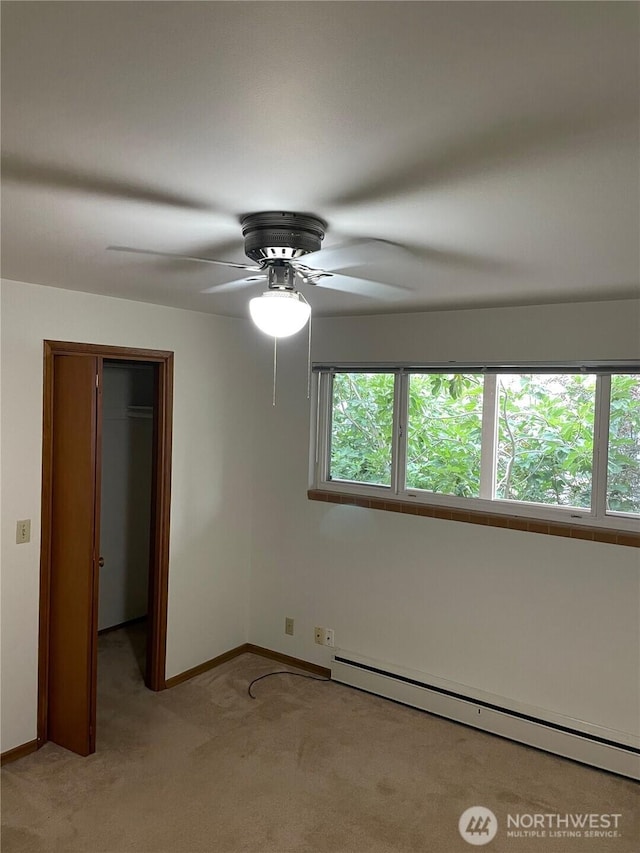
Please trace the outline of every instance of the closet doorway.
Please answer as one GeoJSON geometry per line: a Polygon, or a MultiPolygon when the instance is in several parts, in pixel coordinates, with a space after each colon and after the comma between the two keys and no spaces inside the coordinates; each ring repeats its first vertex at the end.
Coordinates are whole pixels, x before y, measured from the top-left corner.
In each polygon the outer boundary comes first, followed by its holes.
{"type": "Polygon", "coordinates": [[[154,366],[147,362],[105,360],[103,364],[102,387],[102,442],[101,465],[99,598],[98,605],[98,633],[111,631],[131,623],[146,620],[148,607],[154,405],[154,366]]]}
{"type": "Polygon", "coordinates": [[[38,710],[38,746],[50,740],[84,756],[96,751],[97,631],[146,615],[146,662],[143,668],[146,687],[153,690],[165,689],[166,632],[171,452],[173,357],[171,352],[45,341],[43,443],[42,521],[38,710]]]}

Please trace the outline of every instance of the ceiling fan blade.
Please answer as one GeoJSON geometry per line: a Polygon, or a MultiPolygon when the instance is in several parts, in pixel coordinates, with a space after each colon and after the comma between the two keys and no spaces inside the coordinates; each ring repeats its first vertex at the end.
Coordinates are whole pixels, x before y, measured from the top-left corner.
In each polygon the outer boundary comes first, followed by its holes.
{"type": "Polygon", "coordinates": [[[163,252],[152,250],[148,250],[131,247],[114,245],[107,247],[107,250],[113,251],[147,255],[165,257],[181,260],[193,261],[258,272],[262,268],[258,266],[218,260],[175,253],[163,252]]]}
{"type": "Polygon", "coordinates": [[[344,273],[331,273],[315,282],[311,280],[307,283],[330,289],[346,292],[373,299],[388,301],[397,301],[401,293],[406,292],[408,288],[355,277],[344,273]]]}
{"type": "Polygon", "coordinates": [[[536,118],[526,116],[499,123],[479,133],[470,132],[464,138],[445,141],[438,148],[421,152],[419,156],[394,165],[386,171],[381,169],[378,177],[337,195],[326,202],[327,206],[344,206],[378,202],[408,194],[413,194],[420,189],[433,188],[485,173],[551,151],[571,148],[577,136],[595,131],[603,127],[610,127],[631,117],[623,115],[620,110],[610,109],[591,114],[566,113],[556,116],[536,118]]]}
{"type": "Polygon", "coordinates": [[[222,241],[208,241],[192,246],[189,253],[189,257],[206,258],[235,258],[237,263],[244,263],[245,259],[242,239],[235,238],[222,241]]]}
{"type": "Polygon", "coordinates": [[[211,206],[179,194],[146,186],[100,174],[84,172],[52,164],[31,162],[9,154],[4,154],[1,161],[3,181],[12,181],[32,185],[105,196],[109,197],[163,205],[184,209],[215,212],[211,206]]]}
{"type": "Polygon", "coordinates": [[[241,279],[239,279],[213,286],[201,291],[201,293],[208,294],[216,294],[227,291],[240,289],[246,287],[252,286],[261,281],[267,281],[267,275],[262,275],[260,276],[253,276],[241,279]]]}
{"type": "Polygon", "coordinates": [[[503,259],[488,256],[478,253],[464,252],[415,244],[402,244],[402,247],[416,259],[422,263],[455,267],[475,272],[491,274],[503,274],[507,272],[515,272],[516,265],[503,259]]]}
{"type": "Polygon", "coordinates": [[[506,261],[475,253],[464,252],[413,243],[403,243],[375,238],[349,242],[304,256],[291,263],[304,274],[306,268],[337,272],[357,266],[361,267],[373,264],[405,263],[409,260],[422,266],[426,263],[442,266],[452,266],[477,272],[496,274],[514,270],[506,261]]]}
{"type": "Polygon", "coordinates": [[[368,238],[369,239],[353,240],[321,249],[316,252],[305,255],[291,262],[294,267],[301,268],[320,269],[324,271],[343,269],[354,266],[359,266],[377,263],[392,262],[400,259],[406,250],[400,245],[382,239],[368,238]]]}

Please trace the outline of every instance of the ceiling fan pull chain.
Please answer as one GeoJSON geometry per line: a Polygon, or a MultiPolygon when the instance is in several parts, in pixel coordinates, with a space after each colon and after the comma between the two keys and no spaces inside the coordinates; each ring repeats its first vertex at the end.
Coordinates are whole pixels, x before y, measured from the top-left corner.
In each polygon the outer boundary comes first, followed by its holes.
{"type": "Polygon", "coordinates": [[[277,369],[277,336],[274,336],[274,344],[273,367],[273,387],[272,406],[275,407],[276,405],[276,391],[277,369]]]}

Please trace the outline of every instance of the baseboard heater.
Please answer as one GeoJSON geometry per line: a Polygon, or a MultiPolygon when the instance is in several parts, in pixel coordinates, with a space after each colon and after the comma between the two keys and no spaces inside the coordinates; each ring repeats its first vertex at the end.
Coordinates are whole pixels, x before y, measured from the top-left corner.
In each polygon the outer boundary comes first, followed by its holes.
{"type": "Polygon", "coordinates": [[[510,702],[501,698],[421,673],[370,659],[340,649],[333,657],[331,669],[332,680],[511,740],[640,781],[640,744],[632,735],[521,704],[510,702]]]}

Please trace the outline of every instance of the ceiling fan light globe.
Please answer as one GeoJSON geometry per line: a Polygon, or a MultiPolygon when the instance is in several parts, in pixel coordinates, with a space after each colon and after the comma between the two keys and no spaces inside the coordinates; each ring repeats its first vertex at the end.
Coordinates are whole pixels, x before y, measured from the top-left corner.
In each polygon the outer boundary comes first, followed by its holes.
{"type": "Polygon", "coordinates": [[[256,326],[266,334],[275,337],[287,337],[294,334],[302,329],[309,319],[311,310],[309,305],[300,298],[300,294],[295,291],[288,291],[270,290],[250,300],[249,307],[251,317],[256,326]]]}

